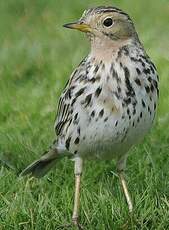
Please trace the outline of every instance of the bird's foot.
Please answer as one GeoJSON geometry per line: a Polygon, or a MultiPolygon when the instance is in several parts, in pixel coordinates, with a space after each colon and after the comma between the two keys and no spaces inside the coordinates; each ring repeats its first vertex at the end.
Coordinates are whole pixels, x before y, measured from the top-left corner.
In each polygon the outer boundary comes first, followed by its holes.
{"type": "Polygon", "coordinates": [[[83,226],[79,223],[78,218],[73,218],[72,221],[72,223],[58,226],[55,230],[66,230],[71,229],[72,230],[73,229],[84,230],[83,226]]]}
{"type": "Polygon", "coordinates": [[[75,227],[80,230],[81,230],[85,229],[83,227],[79,222],[79,221],[78,217],[74,217],[76,218],[72,218],[72,222],[75,227]]]}

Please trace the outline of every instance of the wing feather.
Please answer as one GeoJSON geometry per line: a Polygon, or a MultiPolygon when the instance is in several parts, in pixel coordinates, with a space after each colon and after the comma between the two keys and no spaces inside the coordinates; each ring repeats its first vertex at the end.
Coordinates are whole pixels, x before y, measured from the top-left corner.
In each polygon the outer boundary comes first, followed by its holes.
{"type": "Polygon", "coordinates": [[[66,85],[64,90],[61,96],[60,97],[58,105],[58,109],[56,119],[55,125],[55,129],[56,133],[58,136],[62,134],[62,131],[67,123],[71,120],[72,114],[72,106],[73,108],[72,101],[72,92],[74,88],[74,86],[71,86],[72,82],[72,78],[74,78],[77,72],[77,70],[75,70],[70,79],[66,85]]]}
{"type": "Polygon", "coordinates": [[[74,103],[76,100],[77,99],[72,97],[72,96],[76,83],[75,85],[75,81],[78,81],[80,75],[83,78],[82,73],[86,72],[85,63],[87,60],[87,56],[86,58],[82,60],[82,61],[72,74],[69,80],[66,85],[64,90],[61,96],[60,97],[58,105],[58,109],[56,119],[55,125],[55,129],[57,136],[62,135],[62,132],[65,126],[66,125],[70,123],[68,122],[72,120],[72,114],[74,103]]]}
{"type": "Polygon", "coordinates": [[[65,98],[65,94],[61,94],[63,95],[60,97],[58,109],[57,117],[55,125],[55,130],[57,135],[60,135],[65,124],[69,119],[69,118],[71,114],[70,113],[70,103],[71,99],[67,99],[65,98]]]}

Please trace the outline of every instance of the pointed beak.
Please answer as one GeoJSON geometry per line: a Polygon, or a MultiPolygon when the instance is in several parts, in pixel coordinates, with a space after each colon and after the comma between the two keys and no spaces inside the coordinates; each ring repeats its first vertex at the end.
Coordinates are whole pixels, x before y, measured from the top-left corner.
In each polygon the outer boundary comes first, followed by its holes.
{"type": "Polygon", "coordinates": [[[77,22],[73,22],[75,23],[70,23],[63,25],[63,27],[71,29],[75,29],[83,32],[91,32],[91,28],[88,24],[77,22]]]}

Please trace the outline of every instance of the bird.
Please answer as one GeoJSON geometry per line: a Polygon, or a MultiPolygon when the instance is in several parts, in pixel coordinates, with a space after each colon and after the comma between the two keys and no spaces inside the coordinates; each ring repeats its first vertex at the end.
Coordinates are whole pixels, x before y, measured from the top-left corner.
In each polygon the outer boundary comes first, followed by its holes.
{"type": "Polygon", "coordinates": [[[125,176],[126,163],[130,148],[140,142],[149,131],[153,124],[157,108],[159,93],[158,83],[159,79],[156,67],[146,52],[143,45],[140,40],[133,21],[127,13],[117,7],[111,6],[99,6],[85,10],[80,19],[72,23],[66,23],[63,27],[80,31],[86,34],[91,46],[90,52],[80,63],[71,75],[59,99],[57,114],[54,126],[56,134],[55,140],[47,152],[27,167],[21,172],[21,176],[28,175],[39,178],[43,176],[63,157],[67,157],[74,161],[75,186],[74,203],[72,222],[74,225],[79,226],[80,195],[81,181],[81,177],[85,160],[100,160],[100,165],[102,160],[115,160],[120,182],[123,191],[129,208],[129,212],[133,212],[133,206],[131,197],[129,193],[125,176]]]}

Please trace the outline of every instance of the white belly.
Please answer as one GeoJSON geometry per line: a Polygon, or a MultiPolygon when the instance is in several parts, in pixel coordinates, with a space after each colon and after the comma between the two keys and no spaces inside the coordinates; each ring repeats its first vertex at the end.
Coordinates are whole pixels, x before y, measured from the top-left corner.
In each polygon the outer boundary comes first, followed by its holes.
{"type": "Polygon", "coordinates": [[[72,144],[71,149],[72,152],[77,151],[79,155],[83,158],[88,159],[110,159],[118,157],[126,153],[133,145],[138,143],[142,139],[152,126],[152,122],[154,118],[154,114],[148,112],[147,108],[143,108],[138,102],[136,109],[137,113],[133,116],[129,117],[126,111],[114,113],[110,113],[110,111],[105,109],[103,117],[99,118],[99,113],[102,107],[97,105],[97,109],[93,118],[86,113],[82,113],[83,115],[80,120],[81,132],[81,138],[80,143],[78,147],[74,144],[72,144]]]}

